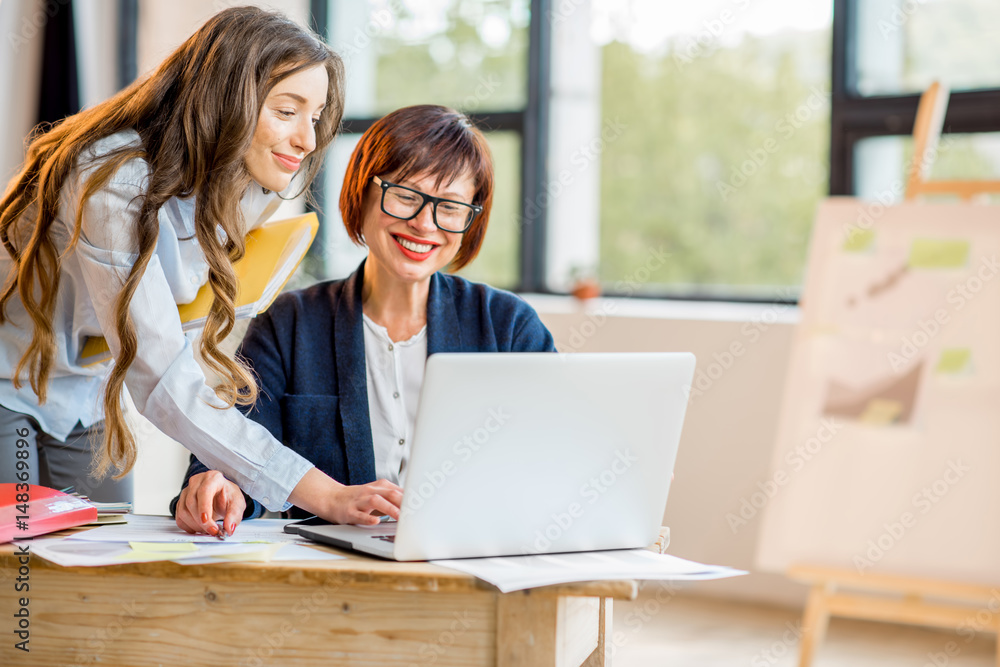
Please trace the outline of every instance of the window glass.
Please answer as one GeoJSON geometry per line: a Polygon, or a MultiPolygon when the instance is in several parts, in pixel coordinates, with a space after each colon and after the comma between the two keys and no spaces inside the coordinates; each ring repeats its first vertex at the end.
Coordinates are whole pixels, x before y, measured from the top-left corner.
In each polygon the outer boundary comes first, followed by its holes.
{"type": "Polygon", "coordinates": [[[345,59],[348,77],[346,116],[356,118],[378,117],[401,106],[429,103],[447,105],[466,112],[519,110],[526,104],[526,78],[530,15],[529,0],[330,0],[330,43],[345,59]]]}
{"type": "MultiPolygon", "coordinates": [[[[859,197],[897,203],[902,200],[909,165],[912,161],[913,141],[910,136],[887,136],[869,138],[859,141],[855,147],[854,159],[855,191],[859,197]]],[[[989,133],[943,134],[930,165],[929,180],[1000,180],[1000,132],[989,133]]]]}
{"type": "Polygon", "coordinates": [[[1000,60],[1000,4],[995,0],[857,0],[855,18],[857,53],[856,64],[857,90],[863,95],[890,95],[922,92],[935,80],[943,81],[954,90],[1000,87],[1000,70],[996,65],[1000,60]]]}
{"type": "Polygon", "coordinates": [[[592,37],[601,46],[602,70],[601,107],[604,125],[614,121],[623,131],[606,141],[601,153],[599,277],[609,291],[624,283],[636,290],[663,293],[774,297],[788,295],[788,287],[800,284],[809,235],[818,202],[828,191],[829,98],[832,3],[828,0],[779,1],[719,0],[701,3],[595,0],[592,37]],[[630,277],[644,276],[641,286],[630,277]]]}

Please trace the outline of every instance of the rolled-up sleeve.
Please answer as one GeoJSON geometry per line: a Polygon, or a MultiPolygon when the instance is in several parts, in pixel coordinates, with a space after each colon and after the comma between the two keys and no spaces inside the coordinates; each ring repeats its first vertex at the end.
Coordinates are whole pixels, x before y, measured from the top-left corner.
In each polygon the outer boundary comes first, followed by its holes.
{"type": "MultiPolygon", "coordinates": [[[[266,428],[250,420],[218,398],[195,359],[191,343],[183,333],[174,298],[158,257],[153,255],[131,301],[129,310],[138,340],[136,356],[126,375],[126,385],[137,409],[161,431],[181,443],[209,467],[220,471],[268,509],[275,511],[289,508],[288,495],[313,464],[275,439],[266,428]]],[[[113,355],[117,358],[121,348],[114,316],[114,302],[136,257],[128,233],[137,216],[141,190],[134,184],[113,182],[89,199],[84,209],[84,232],[75,250],[96,316],[113,355]]]]}

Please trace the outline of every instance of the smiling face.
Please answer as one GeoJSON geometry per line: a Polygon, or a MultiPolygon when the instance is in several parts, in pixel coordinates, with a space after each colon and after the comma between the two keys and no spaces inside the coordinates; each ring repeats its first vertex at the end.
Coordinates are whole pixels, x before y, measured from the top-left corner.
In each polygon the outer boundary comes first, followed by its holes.
{"type": "Polygon", "coordinates": [[[315,126],[325,105],[329,83],[326,69],[320,64],[287,76],[273,87],[263,104],[250,148],[245,159],[247,169],[254,181],[264,188],[278,192],[285,190],[289,185],[302,160],[316,148],[315,126]]]}
{"type": "MultiPolygon", "coordinates": [[[[411,283],[429,280],[429,276],[451,264],[461,245],[463,234],[441,231],[433,222],[431,205],[427,203],[415,218],[403,221],[387,214],[381,210],[381,189],[372,181],[365,196],[366,212],[363,225],[363,236],[369,249],[369,265],[402,282],[411,283]]],[[[433,196],[472,204],[476,188],[471,172],[463,172],[450,183],[444,182],[438,188],[434,174],[419,174],[400,181],[394,180],[393,175],[386,175],[383,180],[414,189],[433,196]]]]}

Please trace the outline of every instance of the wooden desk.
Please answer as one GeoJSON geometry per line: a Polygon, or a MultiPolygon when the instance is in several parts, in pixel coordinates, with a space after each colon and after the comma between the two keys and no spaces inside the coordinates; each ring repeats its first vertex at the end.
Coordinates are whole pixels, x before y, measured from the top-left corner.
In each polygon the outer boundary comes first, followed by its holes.
{"type": "Polygon", "coordinates": [[[30,592],[14,593],[14,582],[19,565],[12,544],[0,545],[0,638],[0,665],[238,665],[252,667],[263,665],[405,665],[529,667],[609,665],[612,599],[634,599],[638,589],[635,581],[596,582],[548,587],[507,595],[469,575],[424,563],[388,562],[333,550],[349,558],[330,562],[243,563],[188,566],[170,562],[129,564],[97,568],[63,568],[36,557],[30,559],[30,592]],[[14,612],[20,595],[30,598],[30,654],[14,649],[14,612]]]}

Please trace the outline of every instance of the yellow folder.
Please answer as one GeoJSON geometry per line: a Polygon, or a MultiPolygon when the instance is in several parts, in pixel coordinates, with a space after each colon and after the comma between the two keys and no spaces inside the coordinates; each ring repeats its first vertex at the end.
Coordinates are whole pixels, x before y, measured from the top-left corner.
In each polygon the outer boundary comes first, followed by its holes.
{"type": "MultiPolygon", "coordinates": [[[[305,255],[318,230],[318,221],[314,212],[305,215],[265,224],[249,232],[246,238],[245,255],[233,265],[239,284],[236,305],[236,318],[241,319],[253,317],[267,309],[281,291],[305,255]]],[[[203,328],[214,298],[211,288],[206,282],[192,301],[178,306],[183,329],[187,331],[203,328]]],[[[110,351],[104,337],[89,337],[81,351],[78,364],[85,367],[110,359],[110,351]]]]}

